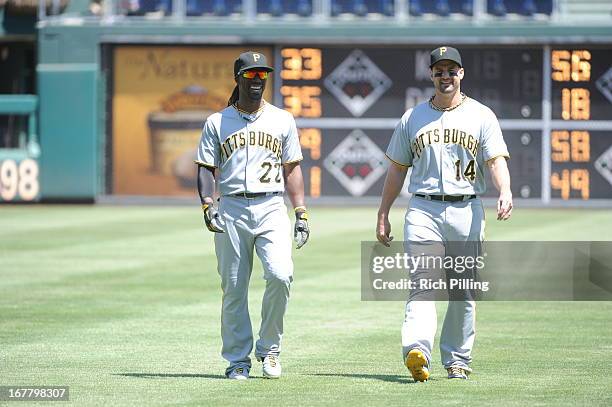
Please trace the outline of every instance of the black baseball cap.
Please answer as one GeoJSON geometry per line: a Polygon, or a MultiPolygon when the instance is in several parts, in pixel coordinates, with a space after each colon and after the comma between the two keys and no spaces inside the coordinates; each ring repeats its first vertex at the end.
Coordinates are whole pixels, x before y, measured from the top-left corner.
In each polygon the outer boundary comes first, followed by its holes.
{"type": "Polygon", "coordinates": [[[458,67],[462,67],[462,63],[460,54],[458,50],[452,47],[444,46],[437,48],[431,52],[430,57],[430,68],[438,62],[444,60],[448,60],[454,62],[460,66],[458,67]]]}
{"type": "Polygon", "coordinates": [[[266,58],[264,54],[259,52],[252,51],[248,51],[243,53],[235,60],[234,67],[234,76],[237,76],[245,71],[253,69],[258,69],[270,72],[274,70],[272,67],[268,66],[266,58]]]}

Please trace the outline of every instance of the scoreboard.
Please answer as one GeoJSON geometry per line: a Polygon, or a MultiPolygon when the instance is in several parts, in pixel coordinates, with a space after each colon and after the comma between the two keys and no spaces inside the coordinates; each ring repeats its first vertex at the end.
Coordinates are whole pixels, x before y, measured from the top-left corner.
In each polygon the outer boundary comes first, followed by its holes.
{"type": "MultiPolygon", "coordinates": [[[[612,199],[612,45],[573,46],[459,46],[465,70],[462,91],[491,108],[499,119],[511,157],[509,164],[514,197],[541,199],[544,203],[557,198],[564,200],[612,199]]],[[[385,151],[395,126],[405,111],[434,95],[429,70],[429,52],[439,45],[413,46],[281,46],[276,48],[275,104],[291,112],[297,120],[304,157],[303,167],[307,192],[311,197],[328,196],[377,196],[381,193],[387,164],[385,151]]],[[[487,196],[498,195],[489,179],[487,196]]]]}
{"type": "Polygon", "coordinates": [[[551,51],[551,79],[552,121],[550,141],[551,145],[551,172],[550,183],[553,197],[586,199],[594,198],[607,199],[612,198],[612,129],[604,125],[612,119],[612,56],[610,47],[602,48],[567,46],[569,47],[554,47],[551,51]]]}

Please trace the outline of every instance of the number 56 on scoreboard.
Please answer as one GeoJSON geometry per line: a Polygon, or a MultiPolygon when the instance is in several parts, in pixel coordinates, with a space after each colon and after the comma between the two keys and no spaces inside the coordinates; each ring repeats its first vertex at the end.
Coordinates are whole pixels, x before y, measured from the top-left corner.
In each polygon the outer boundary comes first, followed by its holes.
{"type": "Polygon", "coordinates": [[[35,201],[39,199],[40,192],[39,181],[39,169],[38,162],[32,158],[18,159],[9,158],[5,159],[0,158],[0,202],[20,202],[35,201]]]}

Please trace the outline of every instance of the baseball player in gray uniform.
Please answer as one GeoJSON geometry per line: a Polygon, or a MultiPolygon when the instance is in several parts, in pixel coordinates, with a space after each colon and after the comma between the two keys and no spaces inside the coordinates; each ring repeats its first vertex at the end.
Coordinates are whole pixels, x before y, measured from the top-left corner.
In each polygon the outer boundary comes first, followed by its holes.
{"type": "MultiPolygon", "coordinates": [[[[500,193],[497,203],[497,220],[508,220],[513,208],[509,173],[506,161],[509,156],[497,118],[489,108],[461,93],[460,83],[464,76],[464,70],[459,51],[449,46],[432,50],[430,57],[431,79],[435,88],[435,95],[428,101],[408,110],[397,125],[387,150],[387,155],[390,160],[377,219],[377,240],[388,246],[392,238],[388,214],[403,185],[408,168],[412,167],[408,191],[412,194],[405,218],[404,234],[406,251],[421,242],[437,242],[447,248],[450,242],[481,242],[484,238],[484,210],[479,196],[486,191],[484,169],[489,167],[493,182],[500,193]]],[[[468,298],[461,301],[449,301],[440,339],[441,360],[450,378],[466,379],[471,372],[470,363],[475,334],[475,302],[468,298]]],[[[414,300],[411,292],[405,308],[405,316],[402,328],[402,342],[404,362],[416,382],[429,379],[432,347],[437,326],[435,302],[414,300]]]]}
{"type": "Polygon", "coordinates": [[[229,363],[225,376],[231,379],[243,380],[248,378],[251,367],[250,353],[253,347],[253,333],[248,310],[248,288],[255,251],[262,262],[266,284],[262,305],[262,320],[255,351],[256,358],[263,362],[263,376],[267,378],[279,378],[281,374],[280,354],[284,319],[293,272],[291,253],[290,224],[283,198],[285,189],[295,209],[294,237],[298,250],[308,241],[309,233],[304,197],[304,184],[299,162],[303,160],[295,121],[291,114],[268,103],[262,98],[269,72],[273,71],[262,53],[249,51],[241,54],[234,64],[236,86],[226,108],[208,117],[204,125],[197,156],[198,172],[198,189],[202,205],[206,227],[215,234],[215,249],[223,293],[222,304],[222,355],[229,363]],[[220,197],[218,210],[213,204],[214,176],[220,197]]]}

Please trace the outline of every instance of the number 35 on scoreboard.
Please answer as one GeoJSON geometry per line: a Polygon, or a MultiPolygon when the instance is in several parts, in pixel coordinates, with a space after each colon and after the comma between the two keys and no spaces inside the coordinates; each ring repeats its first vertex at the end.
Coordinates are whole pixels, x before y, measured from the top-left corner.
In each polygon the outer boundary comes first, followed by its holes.
{"type": "Polygon", "coordinates": [[[39,185],[39,167],[37,161],[27,158],[22,160],[8,159],[0,159],[0,202],[34,201],[39,199],[40,188],[39,185]]]}

